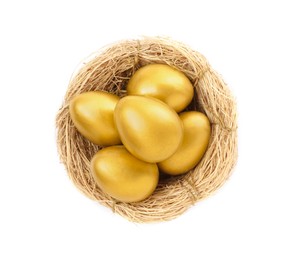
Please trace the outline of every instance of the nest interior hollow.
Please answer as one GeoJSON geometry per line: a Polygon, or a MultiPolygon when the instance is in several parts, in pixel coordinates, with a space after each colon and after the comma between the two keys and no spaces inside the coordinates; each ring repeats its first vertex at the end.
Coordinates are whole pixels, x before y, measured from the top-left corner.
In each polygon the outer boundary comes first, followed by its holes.
{"type": "Polygon", "coordinates": [[[62,105],[58,112],[56,120],[57,132],[57,144],[60,157],[70,178],[79,190],[89,197],[110,208],[115,212],[134,222],[153,222],[173,219],[181,214],[198,201],[206,197],[217,189],[228,179],[237,159],[237,123],[236,102],[227,86],[219,74],[211,68],[205,57],[198,52],[193,50],[184,44],[170,39],[156,37],[122,41],[106,47],[95,53],[81,64],[71,79],[62,105]],[[77,131],[70,118],[69,111],[69,102],[74,96],[83,92],[100,90],[110,92],[120,96],[126,95],[126,83],[139,67],[152,63],[160,63],[167,64],[185,73],[194,86],[194,99],[187,109],[201,111],[207,115],[211,123],[211,137],[207,151],[197,166],[189,172],[183,175],[166,178],[161,178],[157,188],[153,194],[146,200],[134,203],[117,202],[98,188],[90,172],[90,161],[93,155],[101,148],[82,137],[77,131]]]}

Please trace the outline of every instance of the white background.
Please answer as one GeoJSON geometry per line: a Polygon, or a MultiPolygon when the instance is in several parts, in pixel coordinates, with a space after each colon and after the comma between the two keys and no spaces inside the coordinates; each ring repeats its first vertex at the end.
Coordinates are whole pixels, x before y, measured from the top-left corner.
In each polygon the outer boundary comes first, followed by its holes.
{"type": "Polygon", "coordinates": [[[294,134],[295,44],[294,35],[295,19],[293,1],[166,1],[76,1],[1,1],[0,6],[0,139],[0,259],[196,259],[295,259],[295,202],[295,141],[294,134]],[[213,67],[222,74],[238,101],[239,117],[239,160],[231,178],[218,192],[195,206],[175,220],[163,223],[142,225],[131,223],[107,209],[83,196],[68,179],[65,169],[59,161],[56,148],[55,115],[60,106],[72,73],[81,60],[104,45],[124,39],[142,36],[168,36],[184,42],[205,55],[213,67]]]}

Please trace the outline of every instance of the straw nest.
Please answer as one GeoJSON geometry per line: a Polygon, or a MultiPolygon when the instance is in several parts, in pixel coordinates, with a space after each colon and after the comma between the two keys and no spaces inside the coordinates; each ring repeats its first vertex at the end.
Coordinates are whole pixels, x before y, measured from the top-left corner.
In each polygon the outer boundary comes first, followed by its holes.
{"type": "Polygon", "coordinates": [[[169,39],[156,37],[122,41],[102,49],[83,62],[71,79],[62,106],[58,112],[56,120],[57,130],[57,143],[61,161],[65,166],[69,176],[78,189],[90,198],[110,208],[115,212],[134,222],[153,222],[173,219],[183,213],[192,205],[211,194],[227,180],[237,159],[237,133],[236,104],[227,86],[218,73],[213,70],[203,55],[178,42],[169,39]],[[174,177],[162,177],[155,192],[146,200],[134,203],[124,203],[116,201],[99,189],[96,185],[90,171],[90,161],[93,156],[101,147],[93,144],[79,134],[71,121],[69,113],[69,101],[76,95],[83,92],[101,90],[124,96],[126,84],[135,71],[142,66],[152,63],[161,63],[170,65],[185,73],[193,84],[195,93],[194,98],[188,109],[201,111],[207,115],[211,123],[211,137],[208,149],[199,164],[192,170],[186,174],[174,177]]]}

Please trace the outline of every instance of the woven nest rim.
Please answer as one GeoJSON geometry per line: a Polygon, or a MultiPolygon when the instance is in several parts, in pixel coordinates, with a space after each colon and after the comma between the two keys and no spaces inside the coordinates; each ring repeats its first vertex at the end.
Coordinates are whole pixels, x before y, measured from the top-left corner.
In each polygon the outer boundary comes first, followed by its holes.
{"type": "Polygon", "coordinates": [[[136,222],[153,222],[170,220],[182,214],[192,205],[216,191],[229,177],[237,159],[237,121],[236,102],[226,84],[218,73],[214,71],[204,56],[182,43],[170,39],[159,37],[146,37],[139,39],[121,41],[105,47],[93,54],[82,63],[72,77],[62,105],[58,112],[56,119],[58,152],[70,178],[77,188],[88,197],[111,209],[129,220],[136,222]],[[179,176],[161,179],[155,192],[146,200],[134,203],[125,203],[116,201],[99,189],[90,172],[90,161],[92,157],[101,147],[93,144],[79,134],[71,121],[69,113],[69,101],[76,95],[88,91],[100,90],[110,92],[120,96],[126,95],[126,83],[138,68],[151,63],[160,63],[167,64],[183,72],[191,81],[194,87],[195,94],[193,100],[188,109],[201,111],[206,114],[211,123],[211,136],[208,148],[200,163],[188,173],[179,176]]]}

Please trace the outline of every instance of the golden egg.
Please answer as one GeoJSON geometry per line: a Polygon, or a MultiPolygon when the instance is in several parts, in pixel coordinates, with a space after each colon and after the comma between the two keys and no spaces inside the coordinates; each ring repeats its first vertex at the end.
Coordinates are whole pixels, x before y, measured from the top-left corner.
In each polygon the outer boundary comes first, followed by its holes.
{"type": "Polygon", "coordinates": [[[184,112],[180,114],[180,118],[183,122],[184,132],[183,142],[176,152],[170,157],[162,162],[158,163],[158,166],[161,171],[172,175],[176,175],[185,173],[196,166],[203,156],[207,148],[210,138],[211,130],[210,123],[208,119],[203,113],[194,111],[190,111],[188,112],[184,112]]]}
{"type": "Polygon", "coordinates": [[[114,119],[114,110],[116,105],[119,100],[117,96],[109,93],[98,91],[90,91],[78,95],[72,99],[69,106],[70,110],[70,115],[73,122],[78,131],[86,138],[92,142],[99,145],[103,146],[120,144],[121,142],[118,132],[115,126],[114,119]]]}
{"type": "Polygon", "coordinates": [[[168,65],[162,64],[151,64],[142,67],[136,71],[129,81],[127,87],[127,91],[128,95],[150,96],[161,100],[167,104],[171,107],[177,112],[179,112],[186,108],[191,101],[193,97],[193,87],[190,81],[185,74],[180,71],[175,69],[168,65]]]}
{"type": "Polygon", "coordinates": [[[117,103],[114,114],[115,122],[123,144],[135,157],[147,162],[157,162],[165,160],[174,153],[182,142],[183,134],[183,130],[182,123],[177,113],[171,108],[163,102],[155,98],[140,96],[126,96],[117,103]]]}
{"type": "Polygon", "coordinates": [[[104,148],[97,152],[91,161],[91,172],[98,186],[106,193],[112,197],[122,202],[135,202],[143,200],[150,196],[153,192],[158,184],[159,174],[157,165],[154,163],[149,163],[141,161],[129,153],[124,146],[120,145],[121,146],[112,146],[104,148]]]}

